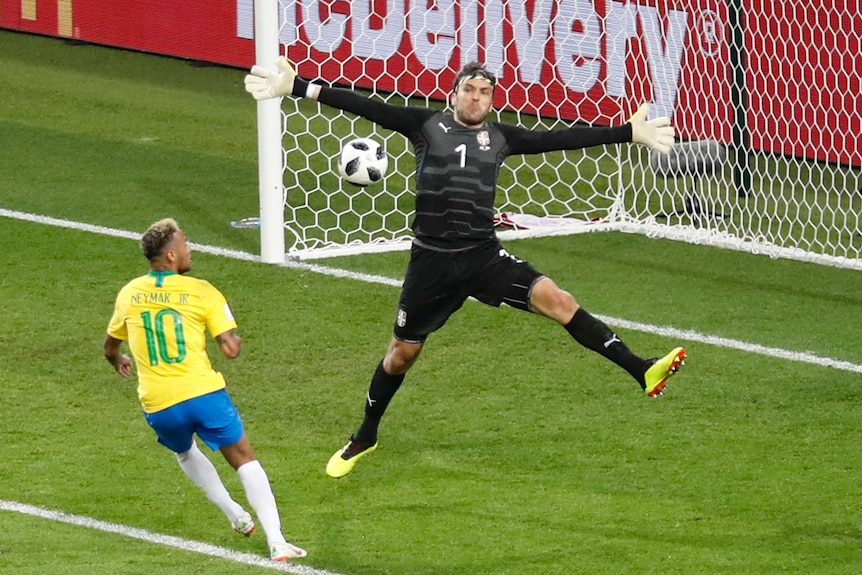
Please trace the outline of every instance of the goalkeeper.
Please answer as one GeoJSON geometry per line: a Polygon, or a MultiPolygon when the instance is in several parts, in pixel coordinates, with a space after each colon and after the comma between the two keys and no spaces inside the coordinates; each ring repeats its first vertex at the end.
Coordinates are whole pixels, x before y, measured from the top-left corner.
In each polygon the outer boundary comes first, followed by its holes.
{"type": "Polygon", "coordinates": [[[416,155],[416,194],[411,253],[402,288],[393,333],[387,351],[374,372],[366,398],[363,421],[347,443],[330,458],[325,472],[333,478],[350,473],[359,459],[377,449],[379,422],[431,333],[441,328],[470,296],[493,307],[504,304],[556,320],[580,344],[604,356],[629,373],[649,397],[657,397],[687,356],[680,346],[658,359],[645,359],[633,353],[607,325],[580,307],[574,297],[525,261],[510,254],[501,246],[493,227],[494,202],[498,172],[506,156],[578,149],[600,145],[634,142],[666,154],[674,143],[674,130],[667,117],[647,121],[649,106],[643,104],[625,125],[614,127],[577,126],[560,130],[531,130],[488,120],[497,78],[480,63],[468,63],[456,76],[450,98],[452,113],[425,108],[390,105],[348,90],[324,86],[299,78],[291,64],[283,57],[277,61],[278,72],[254,66],[245,79],[245,88],[258,100],[287,96],[314,99],[321,103],[360,116],[408,138],[416,155]]]}

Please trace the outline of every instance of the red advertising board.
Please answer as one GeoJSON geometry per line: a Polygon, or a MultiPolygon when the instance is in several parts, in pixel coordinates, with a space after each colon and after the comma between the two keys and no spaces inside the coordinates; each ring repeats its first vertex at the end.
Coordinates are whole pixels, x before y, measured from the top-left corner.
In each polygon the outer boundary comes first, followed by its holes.
{"type": "Polygon", "coordinates": [[[0,27],[42,34],[69,37],[87,42],[185,58],[241,66],[250,65],[254,57],[254,40],[237,37],[237,15],[239,2],[221,0],[0,0],[0,27]],[[71,24],[62,25],[62,14],[67,14],[71,24]]]}
{"type": "MultiPolygon", "coordinates": [[[[596,123],[617,123],[643,100],[654,102],[655,114],[671,115],[682,137],[731,141],[736,114],[732,102],[734,76],[728,2],[716,0],[440,0],[433,2],[402,0],[281,0],[281,40],[305,77],[445,99],[460,65],[475,58],[483,61],[500,76],[497,106],[596,123]]],[[[862,166],[862,88],[858,71],[862,69],[862,54],[859,5],[851,1],[773,2],[765,0],[742,1],[747,112],[744,116],[753,149],[862,166]]],[[[77,39],[88,42],[247,68],[254,60],[252,0],[0,0],[0,27],[77,39]]]]}

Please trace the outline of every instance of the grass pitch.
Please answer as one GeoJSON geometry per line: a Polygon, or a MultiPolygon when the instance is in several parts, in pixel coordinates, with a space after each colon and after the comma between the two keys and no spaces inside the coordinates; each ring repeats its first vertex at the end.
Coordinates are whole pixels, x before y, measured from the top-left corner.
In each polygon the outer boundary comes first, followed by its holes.
{"type": "MultiPolygon", "coordinates": [[[[619,334],[639,353],[658,356],[680,342],[691,358],[662,399],[648,400],[621,370],[577,345],[555,324],[527,314],[469,303],[430,341],[383,422],[380,449],[341,481],[324,476],[325,461],[358,424],[368,380],[388,341],[398,288],[197,253],[193,272],[219,286],[231,302],[245,343],[236,362],[210,352],[216,368],[222,371],[279,500],[286,536],[310,552],[296,564],[348,575],[654,574],[853,573],[861,566],[862,374],[754,352],[759,345],[862,365],[862,276],[857,272],[620,234],[591,234],[577,237],[519,241],[506,246],[569,289],[593,314],[741,341],[742,350],[622,328],[619,334]]],[[[242,90],[242,70],[192,67],[180,61],[0,31],[0,158],[0,208],[139,232],[158,217],[175,216],[193,241],[257,253],[255,231],[230,229],[228,221],[257,212],[254,105],[242,90]]],[[[3,322],[0,332],[0,386],[2,390],[0,498],[264,556],[263,537],[240,538],[183,475],[141,418],[132,382],[121,380],[101,357],[101,346],[116,290],[147,267],[134,241],[2,217],[1,221],[3,322]]],[[[262,568],[8,511],[0,511],[0,571],[39,575],[59,568],[68,573],[256,573],[262,568]]],[[[328,265],[399,279],[407,254],[395,253],[327,261],[328,265]]],[[[239,481],[220,457],[213,458],[230,490],[242,499],[239,481]]]]}

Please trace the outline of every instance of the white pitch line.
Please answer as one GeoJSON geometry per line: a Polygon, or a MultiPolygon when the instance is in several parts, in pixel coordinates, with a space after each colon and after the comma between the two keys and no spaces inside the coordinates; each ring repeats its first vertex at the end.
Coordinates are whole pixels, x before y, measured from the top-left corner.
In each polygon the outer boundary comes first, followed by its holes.
{"type": "MultiPolygon", "coordinates": [[[[16,211],[0,208],[0,216],[58,227],[66,228],[114,237],[136,240],[140,240],[142,234],[118,229],[16,211]]],[[[297,261],[287,260],[279,264],[269,264],[295,269],[303,270],[330,276],[400,287],[402,282],[397,280],[378,275],[366,274],[314,264],[297,261]]],[[[260,256],[246,252],[190,242],[190,247],[199,252],[245,261],[260,262],[260,256]]]]}
{"type": "MultiPolygon", "coordinates": [[[[862,365],[805,352],[797,352],[705,334],[691,330],[684,330],[666,326],[657,326],[606,316],[596,315],[610,325],[676,339],[681,339],[793,361],[806,363],[851,372],[862,373],[862,365]]],[[[0,216],[112,236],[139,240],[141,234],[110,228],[4,209],[0,208],[0,216]]],[[[400,287],[403,281],[376,275],[364,274],[332,267],[293,261],[285,261],[281,266],[336,277],[400,287]]],[[[194,243],[191,247],[199,252],[248,261],[260,261],[260,257],[250,253],[194,243]]]]}
{"type": "Polygon", "coordinates": [[[806,352],[797,352],[715,336],[704,334],[691,330],[685,330],[669,327],[656,326],[615,318],[597,315],[600,319],[614,326],[653,334],[675,339],[700,342],[719,347],[729,348],[772,357],[822,366],[850,372],[862,373],[862,365],[826,357],[819,356],[806,352]]]}
{"type": "Polygon", "coordinates": [[[151,532],[145,530],[102,521],[84,516],[69,514],[11,501],[0,500],[0,510],[14,512],[49,520],[121,535],[127,537],[234,562],[299,575],[340,575],[340,574],[288,562],[275,562],[260,556],[241,552],[209,544],[151,532]]]}

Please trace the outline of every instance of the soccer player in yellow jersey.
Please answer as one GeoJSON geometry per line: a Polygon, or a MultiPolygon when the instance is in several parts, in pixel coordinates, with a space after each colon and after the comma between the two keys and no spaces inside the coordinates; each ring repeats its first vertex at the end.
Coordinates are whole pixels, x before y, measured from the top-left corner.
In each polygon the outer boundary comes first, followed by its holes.
{"type": "Polygon", "coordinates": [[[141,248],[150,265],[150,272],[131,281],[119,292],[104,344],[104,355],[122,377],[129,377],[132,369],[132,358],[120,352],[121,343],[127,340],[138,374],[138,393],[146,420],[155,432],[160,443],[174,452],[182,470],[226,516],[237,532],[249,537],[256,527],[251,515],[230,496],[211,461],[200,451],[194,438],[195,434],[213,450],[218,449],[236,471],[267,538],[271,560],[282,561],[305,556],[306,551],[287,542],[282,534],[279,514],[266,471],[256,459],[240,417],[227,391],[224,376],[213,369],[206,351],[206,330],[214,337],[225,356],[233,360],[241,351],[241,339],[236,332],[237,325],[224,296],[208,281],[183,275],[192,268],[191,250],[184,233],[173,219],[163,219],[150,226],[141,238],[141,248]]]}

